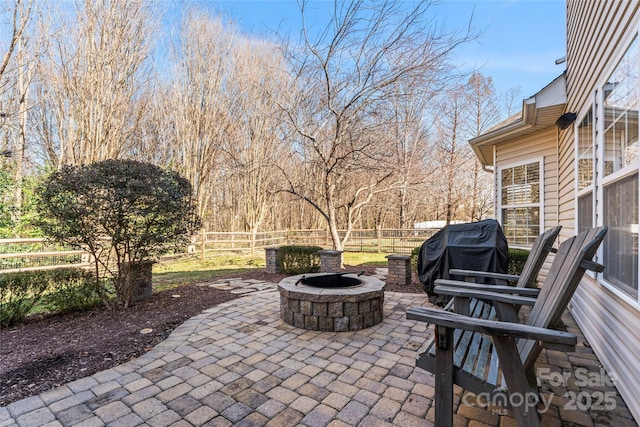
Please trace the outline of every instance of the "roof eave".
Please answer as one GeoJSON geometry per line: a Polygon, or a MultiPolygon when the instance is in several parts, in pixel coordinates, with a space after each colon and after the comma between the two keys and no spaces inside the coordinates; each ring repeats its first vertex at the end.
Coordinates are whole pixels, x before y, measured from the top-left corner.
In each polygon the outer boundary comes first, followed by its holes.
{"type": "Polygon", "coordinates": [[[493,146],[516,139],[529,133],[548,128],[555,125],[555,120],[563,113],[566,103],[566,85],[565,78],[563,73],[535,95],[523,100],[523,105],[520,117],[497,128],[491,130],[477,137],[470,139],[469,142],[475,154],[484,166],[493,166],[493,146]]]}

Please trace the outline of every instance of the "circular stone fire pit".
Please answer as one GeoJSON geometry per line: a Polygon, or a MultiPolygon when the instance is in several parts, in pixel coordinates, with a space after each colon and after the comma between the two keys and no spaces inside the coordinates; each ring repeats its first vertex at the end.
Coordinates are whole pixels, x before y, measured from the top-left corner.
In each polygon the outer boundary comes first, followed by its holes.
{"type": "Polygon", "coordinates": [[[280,294],[281,318],[287,323],[295,327],[312,330],[341,332],[358,330],[372,326],[380,322],[383,316],[384,289],[385,283],[374,277],[351,274],[321,273],[311,273],[303,275],[298,275],[285,278],[279,283],[278,288],[280,294]]]}

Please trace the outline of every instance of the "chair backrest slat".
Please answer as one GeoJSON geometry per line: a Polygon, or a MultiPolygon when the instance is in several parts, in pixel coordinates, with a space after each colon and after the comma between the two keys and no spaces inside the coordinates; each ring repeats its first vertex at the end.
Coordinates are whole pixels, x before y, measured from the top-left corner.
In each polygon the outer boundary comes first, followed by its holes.
{"type": "MultiPolygon", "coordinates": [[[[527,325],[545,328],[552,328],[557,324],[569,303],[588,266],[598,266],[598,264],[582,262],[592,260],[607,231],[607,227],[598,227],[583,232],[563,242],[560,246],[545,280],[540,293],[527,319],[527,325]]],[[[529,340],[521,340],[518,345],[521,359],[526,367],[530,367],[538,356],[540,349],[537,343],[529,340]]]]}
{"type": "Polygon", "coordinates": [[[549,253],[552,249],[554,243],[562,227],[563,226],[556,226],[546,231],[537,237],[534,241],[530,252],[524,265],[517,284],[515,285],[518,287],[536,287],[536,280],[541,269],[549,253]]]}

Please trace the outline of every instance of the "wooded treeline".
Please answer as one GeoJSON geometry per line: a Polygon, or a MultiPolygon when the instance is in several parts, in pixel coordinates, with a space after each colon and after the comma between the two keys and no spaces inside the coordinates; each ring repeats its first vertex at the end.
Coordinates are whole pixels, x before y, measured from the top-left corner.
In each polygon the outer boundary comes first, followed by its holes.
{"type": "Polygon", "coordinates": [[[41,2],[34,0],[3,0],[0,69],[0,237],[27,233],[35,180],[67,164],[86,164],[111,158],[128,158],[149,162],[178,171],[190,180],[204,224],[210,231],[329,228],[336,249],[341,249],[346,237],[338,237],[337,229],[388,227],[412,227],[414,222],[433,220],[477,220],[491,214],[491,175],[483,171],[466,143],[509,113],[517,93],[497,94],[490,78],[479,73],[464,76],[456,69],[454,49],[479,35],[471,26],[455,31],[446,30],[433,15],[430,2],[374,1],[357,0],[321,4],[331,10],[331,21],[322,26],[307,17],[309,5],[300,3],[301,31],[286,38],[276,35],[259,37],[242,33],[234,23],[206,9],[166,7],[170,2],[117,0],[62,2],[41,2]]]}

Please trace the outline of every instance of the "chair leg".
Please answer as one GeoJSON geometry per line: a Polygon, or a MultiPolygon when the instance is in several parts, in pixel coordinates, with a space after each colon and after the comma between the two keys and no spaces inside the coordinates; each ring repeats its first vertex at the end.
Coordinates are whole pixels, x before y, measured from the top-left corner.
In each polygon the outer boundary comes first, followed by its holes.
{"type": "Polygon", "coordinates": [[[507,384],[510,402],[519,427],[540,427],[540,420],[537,406],[538,392],[530,386],[521,360],[517,348],[516,341],[513,337],[505,336],[492,336],[495,348],[498,354],[503,373],[504,378],[507,384]]]}
{"type": "Polygon", "coordinates": [[[453,353],[454,349],[453,342],[453,329],[440,326],[435,326],[436,341],[435,370],[435,425],[439,427],[453,427],[453,353]]]}

